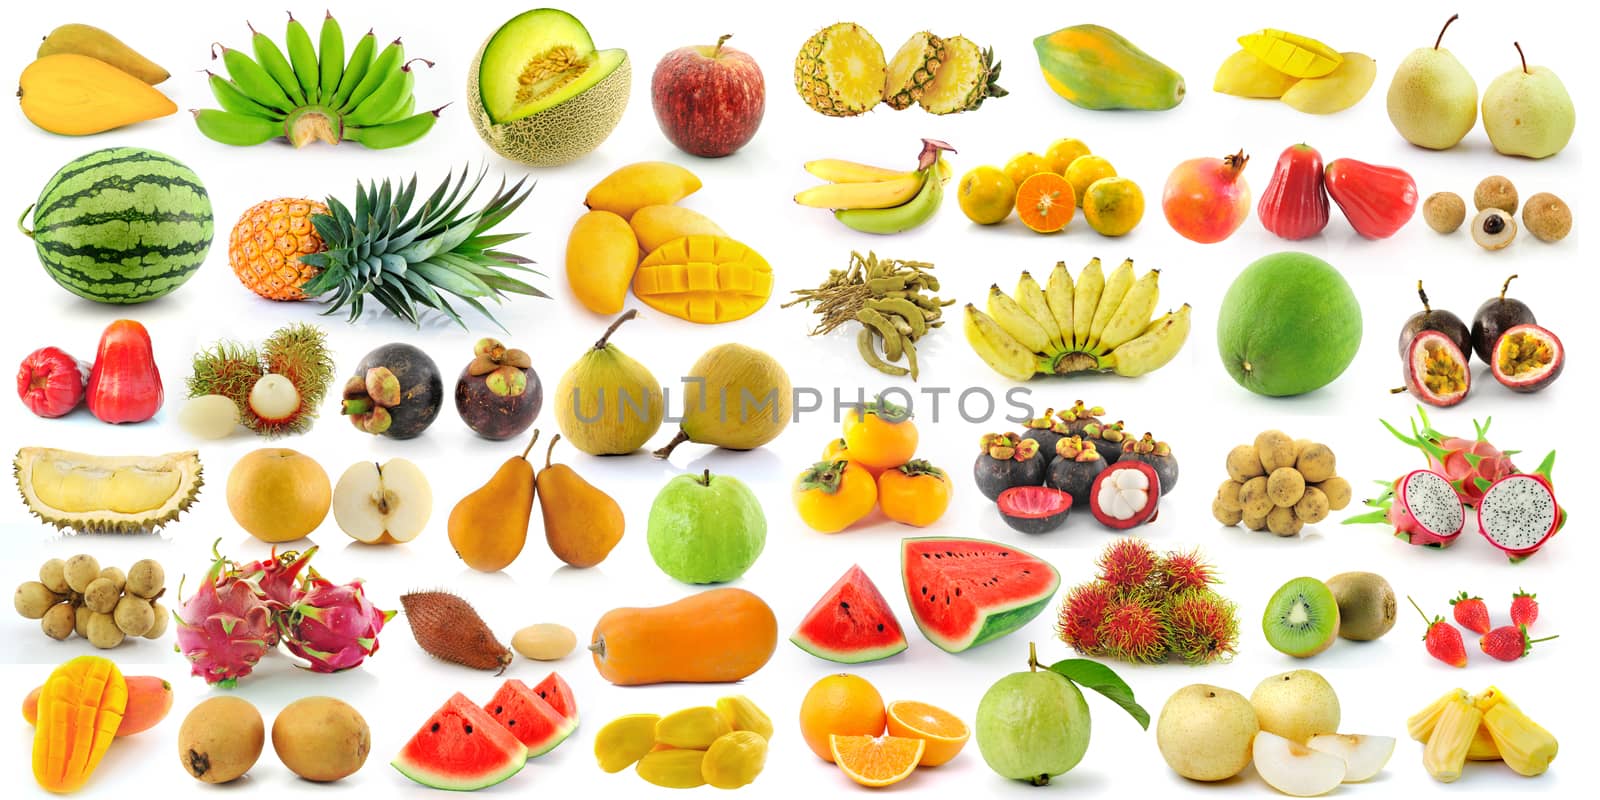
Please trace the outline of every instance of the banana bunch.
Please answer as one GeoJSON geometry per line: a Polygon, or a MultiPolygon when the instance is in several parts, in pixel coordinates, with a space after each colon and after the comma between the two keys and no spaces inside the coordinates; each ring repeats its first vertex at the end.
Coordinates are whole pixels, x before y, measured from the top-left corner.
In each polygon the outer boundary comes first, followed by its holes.
{"type": "Polygon", "coordinates": [[[304,25],[290,14],[286,34],[287,57],[269,37],[251,27],[254,58],[234,49],[219,45],[228,78],[208,72],[210,88],[221,108],[194,111],[197,128],[209,138],[228,145],[253,146],[283,136],[297,148],[317,139],[334,145],[346,139],[376,150],[410,144],[430,132],[442,108],[415,112],[413,63],[433,64],[423,59],[405,60],[403,46],[398,38],[378,53],[375,35],[370,31],[359,40],[346,62],[342,29],[330,13],[324,17],[316,47],[304,25]]]}
{"type": "Polygon", "coordinates": [[[998,286],[991,286],[986,313],[969,303],[965,307],[964,331],[969,344],[985,362],[1003,376],[1016,380],[1028,380],[1036,374],[1055,375],[1108,371],[1126,377],[1140,376],[1166,365],[1182,347],[1190,328],[1190,305],[1151,320],[1159,299],[1159,270],[1152,270],[1135,280],[1132,261],[1128,259],[1106,276],[1097,257],[1079,272],[1076,284],[1063,263],[1057,262],[1044,288],[1027,272],[1022,272],[1013,296],[1006,295],[998,286]]]}
{"type": "Polygon", "coordinates": [[[837,220],[854,230],[875,234],[894,234],[917,227],[932,218],[942,203],[944,183],[949,179],[950,169],[941,157],[943,151],[955,152],[949,145],[938,140],[924,139],[916,170],[904,172],[836,159],[824,159],[805,163],[805,170],[828,182],[800,192],[794,198],[797,203],[813,208],[832,209],[837,220]]]}

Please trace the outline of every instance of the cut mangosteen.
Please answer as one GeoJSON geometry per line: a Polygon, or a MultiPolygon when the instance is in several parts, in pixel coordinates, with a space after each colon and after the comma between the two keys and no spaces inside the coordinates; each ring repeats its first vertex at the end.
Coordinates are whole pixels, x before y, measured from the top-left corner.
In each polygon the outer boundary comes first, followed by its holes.
{"type": "Polygon", "coordinates": [[[496,339],[484,338],[477,342],[474,349],[474,358],[462,371],[455,386],[455,404],[461,418],[472,431],[488,439],[503,440],[518,436],[530,427],[539,414],[542,404],[542,385],[537,374],[532,368],[531,359],[525,351],[509,348],[496,339]]]}
{"type": "Polygon", "coordinates": [[[1507,278],[1498,297],[1491,298],[1480,305],[1475,314],[1471,330],[1472,347],[1478,358],[1486,363],[1493,363],[1492,351],[1497,341],[1505,332],[1514,327],[1537,322],[1532,309],[1520,300],[1506,297],[1510,282],[1519,276],[1515,274],[1507,278]]]}
{"type": "Polygon", "coordinates": [[[1105,469],[1107,463],[1094,442],[1085,440],[1078,436],[1069,436],[1058,440],[1054,457],[1050,462],[1045,483],[1052,488],[1069,494],[1080,507],[1087,505],[1095,478],[1105,469]]]}
{"type": "Polygon", "coordinates": [[[1065,521],[1075,499],[1065,492],[1042,486],[1017,486],[1002,492],[997,500],[998,509],[1002,517],[1010,527],[1024,533],[1035,534],[1048,533],[1060,527],[1065,521]]]}
{"type": "Polygon", "coordinates": [[[1149,465],[1155,469],[1160,480],[1160,486],[1162,494],[1169,493],[1175,488],[1178,478],[1178,463],[1168,443],[1156,440],[1151,433],[1147,432],[1137,440],[1129,438],[1123,443],[1121,455],[1117,461],[1140,461],[1149,465]]]}
{"type": "Polygon", "coordinates": [[[1402,358],[1408,357],[1411,343],[1415,336],[1424,331],[1436,331],[1448,337],[1463,353],[1470,360],[1472,348],[1472,334],[1465,322],[1453,312],[1446,310],[1433,310],[1420,279],[1417,283],[1417,292],[1424,310],[1413,313],[1405,322],[1399,335],[1399,353],[1402,358]]]}
{"type": "Polygon", "coordinates": [[[1018,486],[1043,486],[1047,464],[1046,459],[1040,454],[1038,442],[1020,437],[1014,434],[986,434],[981,441],[982,450],[974,463],[974,479],[981,492],[993,502],[1006,490],[1018,486]]]}
{"type": "Polygon", "coordinates": [[[369,433],[400,439],[409,439],[421,434],[438,415],[444,395],[441,376],[435,362],[421,350],[405,343],[389,343],[369,352],[358,365],[357,372],[346,384],[341,412],[350,417],[356,427],[369,433]]]}
{"type": "Polygon", "coordinates": [[[1422,331],[1413,338],[1404,367],[1405,390],[1423,402],[1440,407],[1454,406],[1467,396],[1471,383],[1471,371],[1465,355],[1448,336],[1439,331],[1422,331]]]}
{"type": "Polygon", "coordinates": [[[1524,324],[1512,327],[1499,337],[1493,349],[1490,370],[1496,380],[1516,392],[1529,393],[1544,389],[1556,380],[1563,371],[1565,357],[1563,345],[1558,337],[1548,330],[1535,324],[1524,324]]]}
{"type": "Polygon", "coordinates": [[[1096,519],[1109,528],[1120,530],[1128,529],[1153,521],[1158,513],[1161,490],[1159,477],[1154,468],[1140,461],[1120,461],[1110,465],[1095,479],[1090,495],[1090,509],[1096,519]]]}

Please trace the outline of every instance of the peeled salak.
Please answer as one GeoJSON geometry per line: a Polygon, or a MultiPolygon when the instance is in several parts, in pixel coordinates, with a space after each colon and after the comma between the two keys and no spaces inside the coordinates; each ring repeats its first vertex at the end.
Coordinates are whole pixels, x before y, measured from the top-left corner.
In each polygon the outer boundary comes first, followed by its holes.
{"type": "Polygon", "coordinates": [[[1305,144],[1297,144],[1285,149],[1278,160],[1273,174],[1258,203],[1258,216],[1264,228],[1281,238],[1289,240],[1305,239],[1320,233],[1330,219],[1329,199],[1326,193],[1323,164],[1320,154],[1315,148],[1305,144]]]}

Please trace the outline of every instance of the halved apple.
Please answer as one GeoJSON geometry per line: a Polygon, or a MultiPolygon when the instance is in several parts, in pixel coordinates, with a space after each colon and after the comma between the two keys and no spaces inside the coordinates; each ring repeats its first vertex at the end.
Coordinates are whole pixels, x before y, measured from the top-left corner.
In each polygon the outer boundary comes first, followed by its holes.
{"type": "Polygon", "coordinates": [[[1253,762],[1258,773],[1270,786],[1285,794],[1302,797],[1323,795],[1338,787],[1346,777],[1346,762],[1340,757],[1322,752],[1272,733],[1263,731],[1258,733],[1253,743],[1253,762]]]}
{"type": "Polygon", "coordinates": [[[1342,782],[1351,783],[1368,780],[1382,770],[1392,756],[1396,741],[1393,737],[1345,734],[1323,734],[1311,738],[1307,744],[1311,749],[1341,758],[1346,763],[1346,773],[1342,782]]]}
{"type": "Polygon", "coordinates": [[[431,487],[423,473],[414,463],[402,458],[394,458],[380,465],[375,462],[359,462],[351,465],[341,476],[334,489],[332,508],[338,526],[353,539],[368,544],[406,543],[417,537],[425,527],[433,507],[431,487]]]}

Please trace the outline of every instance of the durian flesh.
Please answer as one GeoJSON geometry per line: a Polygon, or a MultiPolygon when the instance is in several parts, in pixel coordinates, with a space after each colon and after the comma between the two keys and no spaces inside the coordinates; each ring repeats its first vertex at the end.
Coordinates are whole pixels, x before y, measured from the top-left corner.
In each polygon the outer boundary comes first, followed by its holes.
{"type": "Polygon", "coordinates": [[[136,533],[152,531],[173,520],[192,504],[202,483],[202,469],[196,450],[155,456],[98,456],[48,448],[26,447],[19,450],[14,461],[14,471],[19,491],[30,512],[48,524],[81,532],[136,533]]]}

